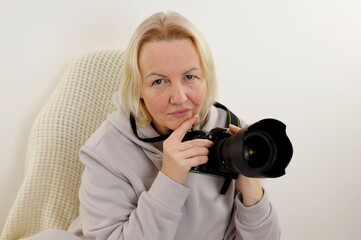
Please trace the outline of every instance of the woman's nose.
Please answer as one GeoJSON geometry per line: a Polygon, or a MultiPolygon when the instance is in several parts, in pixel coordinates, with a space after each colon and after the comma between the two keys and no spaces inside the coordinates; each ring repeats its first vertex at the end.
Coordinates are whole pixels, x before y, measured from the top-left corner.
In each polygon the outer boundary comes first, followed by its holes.
{"type": "Polygon", "coordinates": [[[180,84],[175,84],[177,85],[172,86],[171,91],[170,102],[173,104],[180,104],[184,103],[187,99],[187,96],[185,87],[180,84]]]}

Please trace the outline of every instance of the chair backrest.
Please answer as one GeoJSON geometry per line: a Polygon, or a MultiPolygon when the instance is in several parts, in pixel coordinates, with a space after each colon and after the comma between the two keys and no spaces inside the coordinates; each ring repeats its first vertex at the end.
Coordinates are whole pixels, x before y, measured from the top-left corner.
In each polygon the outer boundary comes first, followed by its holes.
{"type": "Polygon", "coordinates": [[[30,135],[26,159],[25,177],[7,219],[0,240],[24,239],[46,229],[67,229],[69,225],[78,215],[79,210],[78,191],[80,184],[83,167],[79,160],[79,149],[113,109],[112,96],[118,90],[123,51],[117,50],[107,50],[92,53],[79,58],[71,64],[50,98],[35,120],[30,135]]]}

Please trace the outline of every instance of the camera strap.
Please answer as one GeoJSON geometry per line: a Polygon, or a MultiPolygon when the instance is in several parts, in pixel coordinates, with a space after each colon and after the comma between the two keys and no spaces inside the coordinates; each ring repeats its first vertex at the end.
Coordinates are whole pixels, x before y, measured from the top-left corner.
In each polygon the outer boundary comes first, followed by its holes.
{"type": "MultiPolygon", "coordinates": [[[[169,133],[165,135],[161,135],[156,137],[150,138],[141,138],[138,134],[137,132],[136,121],[134,116],[131,112],[129,117],[131,126],[133,132],[138,139],[144,142],[150,143],[155,142],[163,141],[169,137],[172,132],[172,131],[169,133]]],[[[214,106],[218,108],[220,108],[226,111],[228,115],[225,126],[225,128],[228,128],[230,123],[231,124],[241,127],[240,126],[240,122],[238,117],[234,114],[226,107],[218,102],[215,102],[214,106]]]]}
{"type": "MultiPolygon", "coordinates": [[[[228,128],[230,123],[236,126],[241,127],[240,121],[238,117],[234,114],[226,107],[218,102],[217,101],[214,105],[215,107],[220,108],[226,111],[227,111],[228,117],[226,121],[226,126],[224,127],[228,128]]],[[[232,181],[232,178],[229,176],[224,176],[224,182],[220,192],[221,195],[225,195],[232,181]]]]}
{"type": "Polygon", "coordinates": [[[131,112],[130,114],[130,122],[132,129],[133,132],[139,140],[149,143],[162,141],[168,138],[172,132],[172,131],[169,133],[165,135],[161,135],[156,137],[150,138],[143,138],[139,137],[139,136],[137,132],[136,123],[134,115],[131,112]]]}
{"type": "Polygon", "coordinates": [[[240,121],[238,117],[234,114],[226,107],[218,102],[217,101],[214,105],[215,107],[220,108],[226,111],[228,115],[228,117],[226,121],[226,126],[224,127],[228,128],[230,123],[231,124],[232,124],[236,126],[241,127],[240,125],[240,121]]]}

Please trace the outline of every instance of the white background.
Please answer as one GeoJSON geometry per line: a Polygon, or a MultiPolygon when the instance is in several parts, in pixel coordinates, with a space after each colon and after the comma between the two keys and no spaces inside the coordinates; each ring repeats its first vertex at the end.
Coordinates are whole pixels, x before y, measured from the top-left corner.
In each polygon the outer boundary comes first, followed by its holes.
{"type": "Polygon", "coordinates": [[[361,0],[306,0],[300,1],[278,0],[268,1],[264,0],[202,1],[196,0],[172,1],[164,0],[160,1],[142,0],[131,1],[101,0],[24,1],[16,0],[0,0],[0,163],[0,231],[22,181],[28,136],[33,120],[52,92],[67,66],[73,60],[86,53],[106,49],[124,49],[132,32],[140,21],[154,12],[166,10],[176,10],[190,19],[204,34],[212,49],[216,64],[219,87],[219,100],[249,123],[268,117],[276,118],[286,123],[289,136],[294,146],[294,156],[285,176],[277,179],[268,179],[266,184],[272,201],[277,209],[283,229],[283,240],[314,239],[320,240],[359,239],[361,234],[361,86],[361,0]]]}

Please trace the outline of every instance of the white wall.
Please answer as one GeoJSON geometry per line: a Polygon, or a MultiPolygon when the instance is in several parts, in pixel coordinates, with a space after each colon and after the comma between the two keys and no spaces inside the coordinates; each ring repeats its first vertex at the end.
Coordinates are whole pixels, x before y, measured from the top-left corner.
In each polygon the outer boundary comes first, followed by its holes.
{"type": "Polygon", "coordinates": [[[132,1],[100,0],[26,1],[14,0],[10,1],[0,0],[0,161],[0,231],[23,178],[23,168],[29,131],[33,120],[52,92],[67,65],[78,56],[95,50],[121,48],[125,47],[131,33],[139,22],[153,12],[164,10],[176,10],[192,20],[201,30],[211,45],[216,63],[219,82],[219,100],[229,106],[236,113],[250,123],[266,117],[278,118],[287,124],[287,130],[294,146],[294,156],[285,177],[266,181],[272,200],[278,211],[283,230],[283,239],[291,240],[318,239],[357,239],[361,233],[360,223],[361,219],[361,147],[359,138],[361,131],[361,0],[307,0],[299,1],[277,0],[270,1],[258,0],[208,1],[187,0],[183,1],[156,1],[142,0],[132,1]]]}

